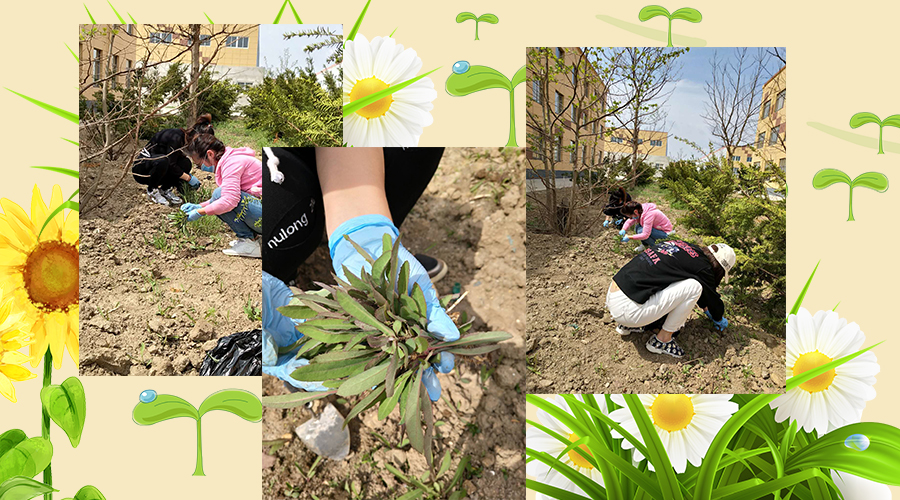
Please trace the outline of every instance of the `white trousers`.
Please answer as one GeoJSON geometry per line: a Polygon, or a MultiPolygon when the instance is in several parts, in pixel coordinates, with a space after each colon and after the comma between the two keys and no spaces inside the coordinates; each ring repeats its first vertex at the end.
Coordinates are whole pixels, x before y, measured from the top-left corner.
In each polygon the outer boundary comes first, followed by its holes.
{"type": "Polygon", "coordinates": [[[607,293],[606,304],[611,315],[619,324],[629,327],[640,327],[645,326],[668,314],[668,316],[662,328],[667,331],[674,332],[682,328],[692,311],[702,293],[702,286],[696,279],[686,279],[672,284],[653,295],[643,304],[636,303],[620,290],[607,293]]]}

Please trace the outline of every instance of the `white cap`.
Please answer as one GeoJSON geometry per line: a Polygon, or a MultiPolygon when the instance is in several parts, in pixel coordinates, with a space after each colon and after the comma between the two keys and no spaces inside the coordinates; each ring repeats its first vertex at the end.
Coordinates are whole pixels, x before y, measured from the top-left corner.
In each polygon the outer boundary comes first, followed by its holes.
{"type": "Polygon", "coordinates": [[[716,259],[725,271],[725,275],[724,280],[727,284],[729,280],[729,273],[736,261],[736,256],[734,250],[726,244],[722,243],[717,243],[708,247],[709,251],[713,254],[716,259]]]}

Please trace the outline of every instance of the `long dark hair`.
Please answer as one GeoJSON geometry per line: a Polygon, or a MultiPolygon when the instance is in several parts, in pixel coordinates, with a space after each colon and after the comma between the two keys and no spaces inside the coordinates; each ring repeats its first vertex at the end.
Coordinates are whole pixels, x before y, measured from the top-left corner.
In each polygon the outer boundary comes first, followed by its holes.
{"type": "Polygon", "coordinates": [[[187,145],[191,143],[195,137],[201,134],[207,134],[214,135],[214,130],[211,121],[211,114],[207,113],[200,115],[194,125],[187,129],[183,129],[185,136],[185,144],[187,145]]]}
{"type": "Polygon", "coordinates": [[[724,278],[725,274],[725,270],[718,261],[708,247],[702,246],[700,248],[702,252],[710,262],[712,269],[712,271],[716,281],[716,286],[718,286],[724,278]]]}
{"type": "Polygon", "coordinates": [[[643,207],[639,202],[635,201],[627,201],[623,206],[620,211],[622,215],[627,217],[631,217],[635,211],[638,211],[639,215],[642,215],[643,211],[643,207]]]}
{"type": "Polygon", "coordinates": [[[215,154],[216,163],[220,160],[225,151],[225,145],[213,135],[203,133],[195,136],[186,149],[188,154],[195,159],[202,159],[206,157],[207,151],[212,150],[215,154]]]}

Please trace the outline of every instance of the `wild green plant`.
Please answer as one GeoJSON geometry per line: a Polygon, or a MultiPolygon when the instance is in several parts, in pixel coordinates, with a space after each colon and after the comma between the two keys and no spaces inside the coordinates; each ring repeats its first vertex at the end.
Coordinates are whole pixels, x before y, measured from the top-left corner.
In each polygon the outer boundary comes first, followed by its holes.
{"type": "MultiPolygon", "coordinates": [[[[282,348],[283,353],[297,349],[297,356],[309,359],[309,364],[294,371],[291,376],[299,381],[318,381],[331,390],[315,393],[300,393],[263,398],[264,405],[281,408],[292,407],[334,394],[345,398],[368,392],[349,412],[344,425],[365,410],[378,405],[378,417],[382,421],[397,407],[411,446],[423,455],[434,474],[432,447],[434,426],[431,401],[422,380],[425,371],[445,353],[465,356],[482,355],[498,349],[498,343],[512,337],[506,332],[467,333],[473,324],[461,315],[460,339],[450,342],[437,340],[427,332],[427,304],[422,290],[417,283],[410,284],[410,262],[400,263],[398,255],[400,244],[391,242],[387,235],[383,240],[382,255],[376,260],[349,238],[344,236],[372,266],[371,271],[362,270],[358,277],[344,267],[346,280],[333,276],[338,285],[317,284],[321,290],[297,294],[290,304],[278,309],[281,314],[296,320],[305,320],[296,327],[303,336],[296,344],[282,348]]],[[[453,296],[441,299],[446,308],[453,296]]]]}
{"type": "Polygon", "coordinates": [[[867,112],[860,112],[853,115],[850,120],[850,126],[855,129],[865,124],[874,123],[879,126],[879,136],[878,141],[879,149],[877,154],[884,154],[883,147],[883,143],[882,139],[884,126],[891,126],[900,128],[900,114],[891,115],[882,121],[875,114],[867,112]]]}
{"type": "Polygon", "coordinates": [[[462,12],[457,15],[456,20],[457,23],[462,23],[468,20],[475,20],[476,29],[475,34],[475,41],[479,40],[478,31],[478,24],[481,22],[485,22],[491,24],[496,24],[500,21],[497,16],[489,13],[477,16],[470,12],[462,12]]]}
{"type": "Polygon", "coordinates": [[[889,185],[887,177],[883,174],[876,172],[867,172],[862,174],[851,180],[849,176],[840,170],[828,168],[819,171],[814,175],[812,183],[815,189],[823,189],[837,183],[843,183],[849,185],[849,212],[848,221],[855,221],[852,208],[853,198],[853,189],[856,187],[865,187],[876,191],[882,193],[888,189],[889,185]]]}
{"type": "Polygon", "coordinates": [[[430,500],[446,499],[451,500],[465,499],[468,493],[462,485],[462,478],[469,469],[469,456],[463,457],[458,465],[456,470],[452,477],[446,477],[450,467],[452,458],[451,451],[447,450],[437,472],[426,472],[419,478],[403,473],[389,463],[384,463],[385,468],[408,486],[408,491],[397,500],[425,499],[430,500]]]}
{"type": "Polygon", "coordinates": [[[507,147],[517,147],[515,124],[515,104],[514,91],[515,87],[525,81],[526,76],[525,65],[516,72],[511,80],[495,69],[485,66],[475,65],[471,67],[467,61],[459,61],[453,65],[453,72],[448,78],[445,85],[447,93],[453,96],[464,96],[479,91],[489,89],[504,89],[508,91],[510,103],[510,123],[507,147]]]}
{"type": "Polygon", "coordinates": [[[699,23],[702,19],[701,13],[695,9],[691,8],[681,8],[671,13],[664,7],[656,5],[650,5],[641,9],[639,13],[639,18],[641,23],[658,16],[662,16],[668,18],[668,36],[667,47],[673,47],[672,40],[672,20],[684,20],[693,23],[699,23]]]}

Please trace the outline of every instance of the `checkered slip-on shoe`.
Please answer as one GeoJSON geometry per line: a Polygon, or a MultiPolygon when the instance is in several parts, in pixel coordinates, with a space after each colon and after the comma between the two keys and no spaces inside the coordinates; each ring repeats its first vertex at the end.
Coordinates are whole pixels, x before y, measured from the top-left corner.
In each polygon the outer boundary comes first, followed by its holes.
{"type": "Polygon", "coordinates": [[[653,334],[646,344],[646,348],[651,352],[658,354],[666,354],[680,359],[684,354],[684,350],[676,343],[674,339],[668,342],[662,342],[658,339],[656,334],[653,334]]]}

